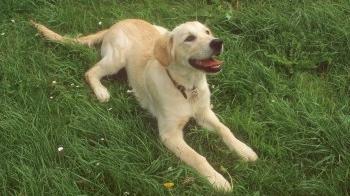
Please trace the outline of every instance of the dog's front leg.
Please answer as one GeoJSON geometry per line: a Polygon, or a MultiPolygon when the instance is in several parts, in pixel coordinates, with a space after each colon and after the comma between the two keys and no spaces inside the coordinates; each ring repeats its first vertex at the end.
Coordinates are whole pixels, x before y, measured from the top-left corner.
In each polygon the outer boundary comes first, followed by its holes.
{"type": "Polygon", "coordinates": [[[168,149],[174,153],[178,157],[187,164],[193,168],[202,175],[207,178],[207,179],[216,189],[226,191],[231,191],[231,187],[229,182],[209,164],[205,157],[202,156],[194,150],[184,141],[183,136],[183,129],[182,131],[184,125],[183,121],[176,122],[174,119],[170,120],[159,120],[158,118],[158,122],[161,140],[168,149]]]}
{"type": "Polygon", "coordinates": [[[195,117],[197,122],[202,126],[211,130],[216,130],[230,150],[234,151],[242,158],[246,161],[255,161],[258,157],[254,151],[248,146],[244,143],[237,139],[233,134],[228,127],[227,127],[222,123],[220,121],[212,110],[208,107],[198,112],[196,116],[195,117]]]}

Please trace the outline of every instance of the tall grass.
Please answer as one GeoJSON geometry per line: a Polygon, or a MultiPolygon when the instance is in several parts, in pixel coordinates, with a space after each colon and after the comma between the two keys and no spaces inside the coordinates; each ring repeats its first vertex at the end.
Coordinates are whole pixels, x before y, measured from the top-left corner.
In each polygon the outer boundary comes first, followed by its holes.
{"type": "Polygon", "coordinates": [[[140,18],[166,27],[170,29],[185,21],[198,20],[207,24],[225,43],[225,51],[221,58],[225,61],[224,71],[218,75],[208,77],[211,85],[214,110],[239,138],[246,142],[258,152],[260,159],[256,164],[243,163],[225,147],[223,143],[215,134],[190,123],[185,130],[188,143],[208,158],[209,162],[228,179],[232,179],[234,187],[233,195],[350,195],[350,110],[349,106],[350,84],[349,56],[350,52],[350,4],[347,0],[327,1],[252,1],[240,1],[238,8],[235,1],[137,1],[50,0],[24,1],[8,0],[0,2],[0,122],[0,195],[106,195],[215,195],[219,195],[200,176],[170,153],[159,141],[155,119],[139,107],[134,97],[126,93],[128,87],[126,83],[109,79],[104,81],[113,96],[110,102],[102,104],[97,101],[83,79],[84,72],[99,59],[98,49],[90,49],[79,46],[70,46],[52,43],[42,40],[28,23],[28,19],[34,19],[63,34],[76,35],[85,34],[109,27],[116,21],[127,18],[140,18]],[[175,182],[175,189],[168,190],[163,187],[163,182],[175,182]]]}

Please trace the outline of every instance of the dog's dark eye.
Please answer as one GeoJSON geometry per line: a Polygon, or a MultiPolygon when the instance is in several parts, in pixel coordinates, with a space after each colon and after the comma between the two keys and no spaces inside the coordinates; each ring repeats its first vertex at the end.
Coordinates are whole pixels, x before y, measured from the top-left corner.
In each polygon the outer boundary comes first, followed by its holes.
{"type": "Polygon", "coordinates": [[[210,32],[209,30],[208,30],[206,30],[206,34],[208,34],[209,36],[210,32]]]}
{"type": "Polygon", "coordinates": [[[190,42],[195,40],[197,38],[193,35],[190,35],[187,37],[186,38],[184,41],[186,42],[190,42]]]}

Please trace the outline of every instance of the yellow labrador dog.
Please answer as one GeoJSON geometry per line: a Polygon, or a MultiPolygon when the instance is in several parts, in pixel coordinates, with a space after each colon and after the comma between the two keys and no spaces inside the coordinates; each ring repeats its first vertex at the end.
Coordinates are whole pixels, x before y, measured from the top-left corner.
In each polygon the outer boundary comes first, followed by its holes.
{"type": "Polygon", "coordinates": [[[49,40],[61,42],[74,42],[90,46],[102,42],[101,51],[102,58],[99,62],[86,72],[86,79],[99,101],[104,102],[108,101],[110,97],[108,90],[100,82],[102,77],[116,73],[125,66],[129,82],[137,99],[143,108],[147,109],[157,118],[160,137],[165,146],[183,161],[200,173],[218,190],[230,191],[232,187],[229,182],[208,163],[206,159],[195,151],[184,141],[182,129],[188,121],[192,117],[202,126],[208,129],[217,131],[230,150],[235,152],[246,161],[255,161],[258,157],[253,150],[234,136],[228,127],[221,123],[211,108],[210,99],[210,92],[206,78],[206,73],[216,73],[220,71],[222,62],[214,58],[222,52],[223,42],[219,39],[214,37],[209,28],[197,21],[184,23],[169,31],[165,28],[154,25],[142,20],[130,19],[118,22],[108,29],[86,36],[73,39],[64,37],[33,21],[32,24],[49,40]]]}

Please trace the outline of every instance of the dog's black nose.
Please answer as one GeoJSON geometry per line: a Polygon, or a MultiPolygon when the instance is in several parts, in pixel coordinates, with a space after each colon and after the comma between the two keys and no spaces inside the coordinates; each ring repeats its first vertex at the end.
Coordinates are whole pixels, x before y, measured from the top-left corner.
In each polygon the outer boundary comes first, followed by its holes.
{"type": "Polygon", "coordinates": [[[218,39],[214,39],[210,42],[209,46],[213,49],[215,53],[220,53],[222,48],[223,42],[222,40],[218,39]]]}

